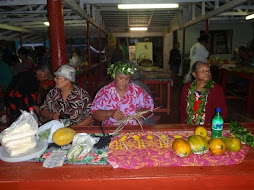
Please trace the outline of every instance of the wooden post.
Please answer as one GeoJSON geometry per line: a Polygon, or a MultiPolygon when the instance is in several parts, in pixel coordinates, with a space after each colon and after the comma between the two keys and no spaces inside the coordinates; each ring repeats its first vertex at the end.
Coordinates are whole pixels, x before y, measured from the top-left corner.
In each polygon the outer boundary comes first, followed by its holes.
{"type": "Polygon", "coordinates": [[[206,21],[206,25],[205,32],[208,36],[209,34],[209,19],[207,17],[206,21]]]}
{"type": "Polygon", "coordinates": [[[183,36],[182,49],[182,74],[184,78],[185,73],[184,72],[184,62],[185,56],[184,58],[185,52],[185,28],[183,28],[183,36]]]}
{"type": "Polygon", "coordinates": [[[52,57],[52,70],[55,71],[60,66],[67,63],[66,54],[66,50],[65,33],[64,24],[63,7],[62,0],[47,0],[48,11],[49,19],[50,27],[49,25],[50,33],[50,42],[52,57]]]}
{"type": "Polygon", "coordinates": [[[97,29],[99,30],[99,53],[100,61],[100,65],[102,62],[102,55],[101,50],[102,52],[101,41],[101,29],[97,29]]]}
{"type": "Polygon", "coordinates": [[[91,46],[90,39],[90,28],[89,21],[87,21],[87,46],[88,60],[88,65],[91,66],[91,57],[90,44],[91,46]]]}

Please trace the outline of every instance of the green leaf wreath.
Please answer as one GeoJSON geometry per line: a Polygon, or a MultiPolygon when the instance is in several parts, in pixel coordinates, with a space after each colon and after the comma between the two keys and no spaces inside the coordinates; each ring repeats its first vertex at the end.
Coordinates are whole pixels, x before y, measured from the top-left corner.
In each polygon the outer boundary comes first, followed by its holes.
{"type": "Polygon", "coordinates": [[[202,96],[201,96],[199,105],[198,109],[194,114],[193,106],[194,108],[195,98],[196,84],[196,80],[194,80],[191,85],[189,89],[189,92],[187,98],[187,104],[188,104],[186,109],[187,115],[186,123],[189,124],[195,124],[199,125],[203,120],[202,116],[204,115],[205,107],[207,103],[207,99],[209,92],[210,88],[213,88],[214,86],[214,82],[211,80],[208,81],[201,92],[202,96]],[[196,114],[197,114],[196,120],[197,121],[193,122],[193,115],[196,114]]]}
{"type": "Polygon", "coordinates": [[[115,78],[117,74],[121,73],[127,75],[131,74],[130,75],[132,76],[136,74],[137,70],[136,66],[126,61],[119,61],[113,64],[110,64],[107,70],[107,74],[109,74],[113,79],[115,78]]]}

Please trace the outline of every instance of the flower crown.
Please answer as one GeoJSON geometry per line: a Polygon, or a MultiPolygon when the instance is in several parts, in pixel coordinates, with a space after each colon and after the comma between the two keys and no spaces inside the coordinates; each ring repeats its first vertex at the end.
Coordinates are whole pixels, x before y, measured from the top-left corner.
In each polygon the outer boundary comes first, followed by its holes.
{"type": "Polygon", "coordinates": [[[110,64],[107,70],[107,74],[108,74],[113,78],[115,78],[117,74],[121,73],[126,75],[130,75],[132,76],[136,74],[137,70],[136,66],[126,61],[119,61],[113,64],[110,64]]]}

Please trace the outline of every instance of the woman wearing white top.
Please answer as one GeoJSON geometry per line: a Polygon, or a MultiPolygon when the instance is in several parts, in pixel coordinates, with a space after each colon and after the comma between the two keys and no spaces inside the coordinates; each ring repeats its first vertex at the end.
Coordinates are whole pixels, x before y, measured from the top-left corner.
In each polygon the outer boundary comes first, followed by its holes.
{"type": "Polygon", "coordinates": [[[207,49],[209,40],[209,36],[207,35],[203,35],[198,38],[198,42],[192,46],[192,48],[190,50],[190,59],[191,59],[189,71],[185,77],[184,82],[185,83],[187,83],[191,81],[192,79],[191,73],[193,64],[198,61],[205,62],[207,62],[207,59],[209,55],[209,53],[207,49]]]}

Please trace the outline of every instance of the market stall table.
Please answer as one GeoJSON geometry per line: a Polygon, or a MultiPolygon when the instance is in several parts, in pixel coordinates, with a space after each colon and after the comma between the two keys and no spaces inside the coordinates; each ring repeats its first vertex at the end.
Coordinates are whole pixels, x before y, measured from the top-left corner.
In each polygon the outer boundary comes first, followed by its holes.
{"type": "Polygon", "coordinates": [[[153,66],[151,70],[145,70],[143,66],[141,69],[143,73],[143,82],[149,86],[151,90],[155,103],[155,107],[160,107],[160,108],[155,110],[155,112],[166,112],[168,116],[170,113],[170,94],[171,86],[173,83],[172,79],[171,78],[171,71],[165,69],[161,69],[154,67],[153,66]],[[166,90],[165,92],[167,93],[164,93],[163,88],[164,85],[166,90]],[[166,100],[166,105],[163,105],[164,101],[162,100],[166,100]]]}
{"type": "MultiPolygon", "coordinates": [[[[196,166],[184,167],[145,167],[141,169],[115,169],[110,165],[74,165],[68,164],[61,167],[48,169],[43,167],[41,162],[29,162],[9,163],[0,161],[0,188],[3,189],[72,189],[78,188],[79,189],[146,189],[192,188],[211,189],[253,189],[254,185],[254,151],[250,150],[242,163],[236,165],[224,166],[216,166],[200,167],[196,166]]],[[[179,124],[161,124],[152,126],[144,126],[144,131],[165,131],[194,130],[196,126],[191,126],[179,124]]],[[[85,126],[74,129],[79,132],[95,133],[100,131],[99,126],[85,126]]],[[[129,132],[140,131],[139,127],[125,127],[122,132],[129,132]]],[[[243,123],[242,125],[253,132],[254,130],[254,123],[243,123]]],[[[109,127],[105,127],[106,132],[112,132],[115,128],[109,127]]],[[[211,126],[206,126],[209,130],[211,126]]]]}

